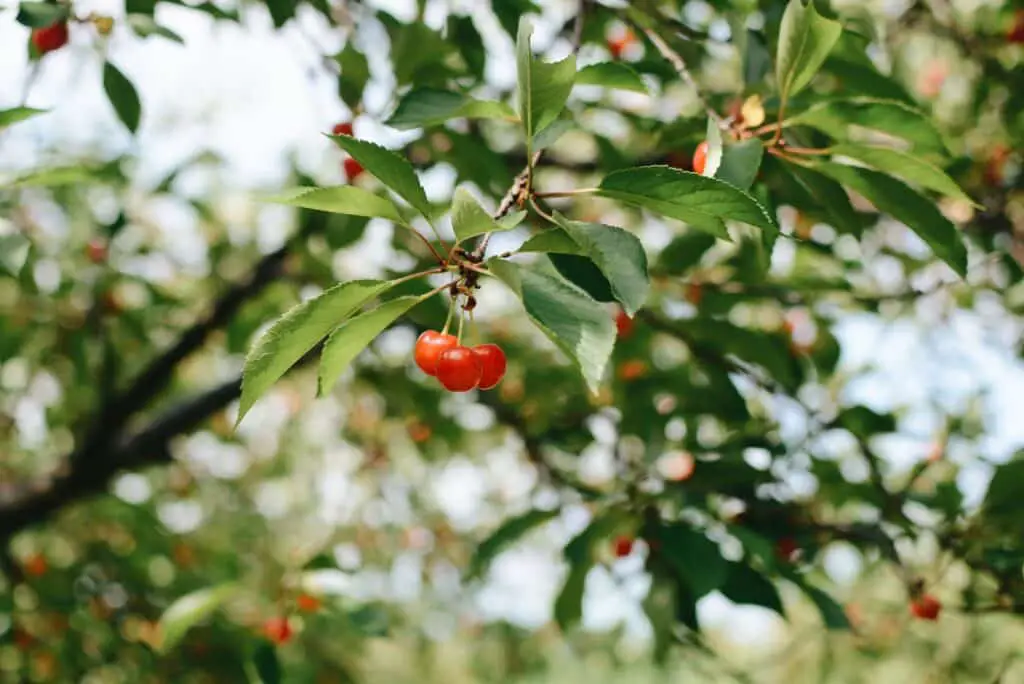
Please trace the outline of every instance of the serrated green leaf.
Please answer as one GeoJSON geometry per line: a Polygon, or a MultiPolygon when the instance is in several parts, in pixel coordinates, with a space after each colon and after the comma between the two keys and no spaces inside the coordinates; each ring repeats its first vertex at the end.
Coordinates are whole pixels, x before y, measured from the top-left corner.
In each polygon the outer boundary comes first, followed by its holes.
{"type": "Polygon", "coordinates": [[[511,212],[497,221],[504,229],[509,230],[516,228],[523,220],[527,216],[527,212],[523,210],[511,212]]]}
{"type": "Polygon", "coordinates": [[[172,603],[164,612],[159,621],[159,631],[161,638],[159,649],[161,653],[168,653],[180,642],[189,629],[205,620],[241,589],[235,583],[229,583],[199,590],[181,597],[172,603]]]}
{"type": "Polygon", "coordinates": [[[518,120],[515,112],[506,104],[498,101],[478,100],[456,92],[432,88],[415,88],[402,98],[391,117],[386,124],[402,130],[439,125],[453,118],[494,119],[513,121],[518,120]]]}
{"type": "Polygon", "coordinates": [[[643,246],[635,235],[619,227],[593,223],[574,222],[556,214],[556,221],[562,230],[570,237],[577,247],[576,251],[571,253],[585,257],[594,263],[607,280],[615,299],[621,303],[625,311],[632,317],[644,304],[650,288],[647,257],[643,246]]]}
{"type": "Polygon", "coordinates": [[[431,206],[411,164],[404,158],[394,152],[374,143],[343,135],[331,135],[330,138],[366,169],[423,215],[428,218],[431,214],[431,206]]]}
{"type": "Polygon", "coordinates": [[[876,208],[908,226],[930,246],[934,254],[949,265],[958,275],[965,276],[967,268],[967,250],[956,228],[936,207],[934,203],[897,180],[880,172],[828,162],[816,163],[815,168],[857,192],[874,204],[876,208]]]}
{"type": "Polygon", "coordinates": [[[382,293],[393,285],[390,281],[362,280],[338,284],[316,297],[301,303],[284,314],[254,343],[246,359],[243,371],[242,389],[237,423],[241,421],[253,404],[289,369],[344,320],[366,302],[382,293]]]}
{"type": "Polygon", "coordinates": [[[576,74],[575,55],[570,55],[560,61],[551,63],[535,58],[532,53],[530,42],[532,27],[528,19],[523,17],[520,21],[516,45],[518,80],[519,114],[524,127],[528,148],[532,149],[535,136],[555,121],[564,107],[572,88],[576,74]]]}
{"type": "Polygon", "coordinates": [[[19,122],[47,112],[47,110],[38,109],[26,107],[15,107],[10,109],[0,110],[0,129],[4,128],[19,122]]]}
{"type": "Polygon", "coordinates": [[[581,289],[598,302],[611,302],[616,300],[609,281],[593,261],[586,257],[568,253],[549,253],[547,257],[558,273],[569,282],[581,289]]]}
{"type": "Polygon", "coordinates": [[[457,188],[454,194],[451,215],[452,228],[458,241],[463,241],[482,234],[511,229],[494,220],[490,214],[477,201],[466,188],[457,188]]]}
{"type": "Polygon", "coordinates": [[[608,88],[645,93],[649,92],[647,87],[640,75],[630,67],[620,62],[603,62],[585,66],[576,74],[575,83],[579,85],[594,85],[608,88]]]}
{"type": "Polygon", "coordinates": [[[729,563],[728,575],[725,582],[720,589],[721,593],[731,601],[738,604],[757,605],[765,607],[778,613],[784,615],[783,607],[780,596],[776,587],[769,579],[744,563],[729,563]]]}
{"type": "Polygon", "coordinates": [[[720,165],[713,175],[735,187],[745,191],[750,189],[759,172],[764,150],[763,142],[758,138],[751,138],[734,144],[728,145],[724,148],[720,165]]]}
{"type": "Polygon", "coordinates": [[[576,242],[563,230],[559,228],[551,228],[538,233],[527,240],[518,251],[522,253],[545,253],[578,254],[580,249],[576,242]]]}
{"type": "Polygon", "coordinates": [[[800,0],[790,0],[783,15],[779,33],[776,61],[776,77],[782,100],[786,100],[804,88],[818,71],[842,33],[842,27],[838,22],[819,15],[812,1],[805,4],[800,0]]]}
{"type": "Polygon", "coordinates": [[[338,87],[338,93],[341,98],[350,109],[355,109],[361,101],[364,89],[370,77],[368,61],[364,55],[356,48],[351,38],[346,44],[343,50],[335,56],[335,60],[339,66],[338,87]]]}
{"type": "Polygon", "coordinates": [[[134,86],[128,78],[110,62],[105,62],[103,72],[103,86],[108,98],[118,117],[124,124],[130,132],[135,133],[139,125],[141,117],[141,104],[134,86]]]}
{"type": "Polygon", "coordinates": [[[492,561],[504,550],[521,539],[525,535],[531,531],[558,516],[560,510],[539,510],[535,509],[507,520],[482,542],[477,547],[470,561],[467,576],[473,578],[483,576],[492,561]]]}
{"type": "Polygon", "coordinates": [[[832,155],[849,157],[859,161],[879,171],[893,175],[912,185],[923,187],[944,195],[976,204],[944,171],[937,166],[907,152],[886,147],[852,144],[837,144],[831,148],[832,155]]]}
{"type": "Polygon", "coordinates": [[[726,580],[729,569],[728,563],[722,556],[718,546],[703,534],[682,524],[672,524],[656,528],[655,533],[657,539],[660,543],[659,552],[678,574],[680,578],[693,593],[695,597],[699,598],[721,587],[726,580]]]}
{"type": "Polygon", "coordinates": [[[645,208],[682,221],[718,237],[730,239],[723,221],[733,220],[771,231],[778,230],[775,222],[751,195],[721,180],[664,166],[647,166],[612,172],[603,179],[598,189],[600,195],[645,208]]]}
{"type": "Polygon", "coordinates": [[[493,259],[488,262],[490,271],[509,286],[520,298],[528,315],[549,338],[577,364],[591,392],[597,392],[615,342],[616,330],[613,320],[604,307],[578,288],[557,277],[503,260],[493,259]]]}
{"type": "Polygon", "coordinates": [[[303,187],[290,189],[279,195],[267,197],[264,201],[331,213],[374,218],[382,218],[402,224],[407,224],[393,202],[386,198],[354,186],[321,187],[303,187]]]}
{"type": "Polygon", "coordinates": [[[819,208],[830,224],[840,232],[855,235],[861,233],[861,225],[857,220],[856,213],[845,190],[836,182],[824,175],[801,165],[783,162],[778,166],[796,187],[803,202],[819,208]]]}
{"type": "Polygon", "coordinates": [[[68,5],[46,2],[24,1],[19,4],[16,19],[18,23],[30,28],[43,28],[68,18],[70,9],[68,5]]]}
{"type": "Polygon", "coordinates": [[[841,141],[849,140],[858,130],[882,132],[910,143],[918,152],[946,154],[946,146],[941,135],[926,115],[905,102],[867,97],[858,97],[817,103],[806,110],[789,118],[785,125],[804,125],[816,128],[841,141]]]}
{"type": "Polygon", "coordinates": [[[369,311],[349,319],[330,334],[323,348],[318,374],[318,396],[324,396],[332,388],[338,378],[356,357],[364,349],[380,334],[397,319],[426,298],[429,294],[424,296],[408,296],[392,299],[369,311]]]}

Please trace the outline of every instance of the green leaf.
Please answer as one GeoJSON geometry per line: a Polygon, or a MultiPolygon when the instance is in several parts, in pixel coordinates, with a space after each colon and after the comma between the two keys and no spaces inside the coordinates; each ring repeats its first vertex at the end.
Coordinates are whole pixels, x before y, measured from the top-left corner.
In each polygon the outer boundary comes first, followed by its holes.
{"type": "Polygon", "coordinates": [[[239,591],[240,587],[234,583],[230,583],[207,588],[193,592],[179,598],[165,610],[159,621],[159,631],[161,638],[159,650],[163,653],[168,653],[179,643],[189,629],[208,618],[224,603],[239,591]]]}
{"type": "Polygon", "coordinates": [[[152,16],[144,14],[129,14],[126,18],[129,25],[136,34],[143,38],[155,35],[166,38],[177,43],[184,44],[182,37],[170,29],[166,27],[156,23],[152,16]]]}
{"type": "Polygon", "coordinates": [[[506,230],[511,230],[519,226],[519,225],[527,215],[526,210],[519,210],[505,215],[497,222],[506,230]]]}
{"type": "Polygon", "coordinates": [[[559,515],[560,510],[538,510],[534,509],[516,517],[507,520],[485,540],[478,545],[470,561],[467,576],[473,578],[483,576],[492,561],[504,550],[519,540],[530,531],[551,520],[559,515]]]}
{"type": "Polygon", "coordinates": [[[855,211],[845,190],[838,183],[818,172],[798,164],[783,162],[778,165],[795,185],[805,205],[812,205],[819,208],[833,227],[841,232],[849,234],[859,234],[862,230],[855,211]]]}
{"type": "Polygon", "coordinates": [[[460,242],[485,233],[508,230],[515,226],[507,227],[495,221],[492,217],[465,188],[457,188],[454,194],[451,216],[452,227],[456,237],[460,242]]]}
{"type": "Polygon", "coordinates": [[[763,36],[760,32],[747,29],[746,34],[745,48],[743,52],[743,69],[744,83],[750,86],[756,86],[762,83],[771,68],[772,60],[763,36]]]}
{"type": "Polygon", "coordinates": [[[704,141],[707,145],[707,149],[704,167],[700,175],[710,177],[714,177],[722,161],[724,142],[722,138],[721,131],[715,119],[709,117],[707,121],[705,137],[704,141]]]}
{"type": "Polygon", "coordinates": [[[615,298],[630,316],[634,315],[645,303],[650,287],[646,252],[638,238],[633,234],[619,227],[593,223],[574,222],[556,214],[556,222],[577,246],[576,254],[590,259],[607,279],[615,298]]]}
{"type": "Polygon", "coordinates": [[[260,684],[279,684],[282,680],[282,669],[277,654],[277,652],[272,643],[265,641],[260,641],[256,647],[252,657],[252,664],[256,674],[259,678],[260,684]]]}
{"type": "Polygon", "coordinates": [[[565,581],[554,603],[554,615],[556,622],[563,631],[567,631],[573,626],[579,622],[582,616],[582,603],[587,576],[594,563],[579,562],[570,564],[569,571],[565,581]]]}
{"type": "Polygon", "coordinates": [[[818,71],[842,33],[842,27],[838,22],[821,16],[817,11],[812,0],[805,6],[802,0],[790,0],[784,13],[779,33],[776,63],[776,77],[782,101],[786,101],[806,86],[818,71]]]}
{"type": "Polygon", "coordinates": [[[1020,451],[1015,455],[1015,459],[997,466],[989,485],[983,504],[983,509],[988,513],[999,515],[1009,513],[1019,515],[1021,495],[1021,484],[1024,480],[1024,451],[1020,451]]]}
{"type": "Polygon", "coordinates": [[[912,185],[917,185],[944,195],[969,202],[978,206],[948,175],[937,166],[907,152],[886,147],[851,144],[837,144],[830,149],[833,155],[849,157],[857,160],[879,171],[894,175],[912,185]]]}
{"type": "Polygon", "coordinates": [[[672,240],[660,253],[653,270],[658,274],[673,275],[682,275],[699,263],[706,252],[716,244],[716,238],[706,233],[694,230],[690,230],[672,240]]]}
{"type": "Polygon", "coordinates": [[[880,211],[888,214],[906,225],[917,234],[929,245],[936,256],[945,262],[962,277],[966,275],[967,265],[967,254],[965,245],[955,226],[938,210],[933,202],[891,177],[875,171],[826,162],[822,162],[813,167],[865,197],[880,211]]]}
{"type": "Polygon", "coordinates": [[[241,396],[237,424],[245,415],[257,399],[261,396],[289,369],[344,320],[366,302],[392,287],[392,282],[363,280],[338,284],[319,295],[294,307],[277,320],[253,345],[244,364],[241,396]]]}
{"type": "Polygon", "coordinates": [[[775,222],[751,195],[721,180],[664,166],[647,166],[612,172],[603,179],[597,191],[600,195],[645,208],[682,221],[718,237],[729,239],[724,220],[734,220],[770,231],[778,230],[775,222]]]}
{"type": "Polygon", "coordinates": [[[662,663],[666,661],[672,646],[675,642],[674,628],[677,620],[678,590],[678,580],[667,571],[653,573],[651,588],[642,603],[645,612],[651,624],[654,634],[654,659],[656,663],[662,663]]]}
{"type": "Polygon", "coordinates": [[[391,200],[354,186],[337,186],[328,188],[304,187],[290,189],[279,195],[266,198],[265,201],[331,213],[367,217],[378,217],[402,224],[407,223],[391,200]]]}
{"type": "Polygon", "coordinates": [[[370,77],[368,61],[364,55],[358,51],[350,38],[346,44],[343,50],[335,56],[335,60],[339,66],[338,91],[340,97],[350,109],[355,109],[362,99],[363,92],[370,77]]]}
{"type": "Polygon", "coordinates": [[[104,89],[118,117],[131,132],[135,133],[139,125],[141,116],[141,104],[134,86],[128,78],[110,62],[105,62],[103,72],[103,83],[104,89]]]}
{"type": "Polygon", "coordinates": [[[833,598],[823,591],[794,576],[788,576],[791,580],[795,581],[817,607],[827,628],[846,630],[850,629],[850,624],[844,609],[833,598]]]}
{"type": "Polygon", "coordinates": [[[776,587],[769,579],[744,563],[729,563],[728,576],[726,581],[720,590],[723,595],[731,601],[738,604],[759,605],[784,615],[783,607],[780,596],[776,587]]]}
{"type": "Polygon", "coordinates": [[[520,118],[523,122],[528,148],[532,148],[534,137],[555,121],[564,107],[572,88],[576,74],[575,55],[571,55],[558,62],[550,63],[534,58],[531,49],[530,40],[532,33],[532,27],[528,19],[523,16],[520,20],[516,46],[518,77],[518,91],[520,118]]]}
{"type": "Polygon", "coordinates": [[[0,110],[0,129],[4,128],[19,122],[47,112],[47,110],[38,109],[26,107],[15,107],[10,109],[0,110]]]}
{"type": "Polygon", "coordinates": [[[528,315],[550,340],[577,364],[591,392],[596,394],[614,345],[616,334],[615,324],[604,307],[578,288],[557,277],[503,260],[493,259],[488,262],[490,271],[509,286],[520,298],[528,315]]]}
{"type": "Polygon", "coordinates": [[[456,56],[457,52],[453,45],[444,39],[439,32],[419,21],[406,24],[396,21],[388,15],[382,13],[378,15],[386,24],[391,40],[391,60],[395,77],[399,85],[409,84],[442,86],[453,76],[457,74],[451,67],[452,62],[451,58],[456,56]]]}
{"type": "Polygon", "coordinates": [[[855,406],[842,410],[836,419],[837,423],[856,436],[865,439],[877,434],[896,432],[897,428],[896,418],[891,414],[884,414],[878,413],[865,406],[855,406]]]}
{"type": "Polygon", "coordinates": [[[656,528],[655,535],[660,544],[659,551],[697,598],[717,589],[725,583],[729,570],[728,562],[723,558],[717,544],[710,540],[705,535],[682,524],[673,524],[656,528]]]}
{"type": "Polygon", "coordinates": [[[583,68],[576,74],[575,81],[576,85],[594,85],[608,88],[638,92],[647,93],[648,89],[640,75],[630,67],[620,62],[603,62],[589,65],[583,68]]]}
{"type": "Polygon", "coordinates": [[[714,176],[741,190],[749,190],[757,176],[763,156],[764,150],[763,142],[758,138],[750,138],[741,142],[726,146],[723,151],[720,165],[714,176]]]}
{"type": "Polygon", "coordinates": [[[496,119],[512,121],[518,120],[516,114],[505,102],[479,100],[455,92],[431,88],[416,88],[404,96],[386,124],[402,130],[439,125],[453,118],[496,119]]]}
{"type": "Polygon", "coordinates": [[[598,302],[611,302],[616,300],[609,281],[593,261],[586,257],[568,253],[549,253],[548,258],[557,272],[569,282],[580,288],[598,302]]]}
{"type": "Polygon", "coordinates": [[[263,0],[268,9],[272,19],[275,28],[280,28],[294,16],[300,0],[263,0]]]}
{"type": "Polygon", "coordinates": [[[368,346],[373,340],[398,318],[429,296],[429,294],[422,296],[411,296],[399,297],[386,302],[374,309],[354,317],[344,323],[329,336],[323,348],[318,375],[318,396],[324,396],[333,386],[338,378],[362,350],[368,346]]]}
{"type": "Polygon", "coordinates": [[[16,17],[17,22],[29,28],[43,28],[67,19],[70,9],[68,5],[48,2],[40,2],[24,1],[20,3],[16,17]]]}
{"type": "Polygon", "coordinates": [[[818,103],[787,120],[786,125],[805,125],[816,128],[841,141],[847,140],[858,130],[882,132],[910,143],[918,152],[946,154],[946,146],[941,135],[925,114],[904,102],[867,97],[857,97],[818,103]]]}
{"type": "Polygon", "coordinates": [[[374,143],[343,135],[330,135],[332,140],[378,179],[405,200],[425,217],[429,217],[432,213],[430,204],[411,164],[404,158],[394,152],[374,143]]]}

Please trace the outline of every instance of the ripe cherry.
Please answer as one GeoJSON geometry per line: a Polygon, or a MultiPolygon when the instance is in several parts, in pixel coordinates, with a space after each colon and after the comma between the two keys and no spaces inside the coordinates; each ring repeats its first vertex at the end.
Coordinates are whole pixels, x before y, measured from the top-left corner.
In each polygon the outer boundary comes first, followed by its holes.
{"type": "Polygon", "coordinates": [[[354,131],[353,124],[350,122],[343,122],[337,124],[333,127],[332,132],[335,135],[339,135],[352,136],[354,131]]]}
{"type": "Polygon", "coordinates": [[[86,254],[89,260],[95,264],[100,264],[105,262],[107,258],[107,247],[103,240],[97,239],[93,239],[88,242],[86,248],[86,254]]]}
{"type": "Polygon", "coordinates": [[[31,42],[40,55],[44,55],[60,48],[67,44],[69,36],[67,23],[62,20],[45,27],[34,29],[31,34],[31,42]]]}
{"type": "Polygon", "coordinates": [[[942,607],[941,603],[938,599],[931,595],[926,593],[913,600],[910,605],[910,611],[913,616],[918,619],[932,621],[937,620],[942,607]]]}
{"type": "Polygon", "coordinates": [[[414,443],[423,443],[430,439],[432,435],[432,430],[430,426],[424,423],[417,421],[408,426],[408,432],[414,443]]]}
{"type": "Polygon", "coordinates": [[[502,349],[494,344],[483,344],[471,348],[481,367],[481,375],[478,385],[480,390],[488,390],[496,386],[504,376],[507,366],[507,359],[502,349]]]}
{"type": "Polygon", "coordinates": [[[287,642],[293,637],[293,630],[287,617],[281,616],[267,619],[263,624],[262,629],[264,636],[270,641],[279,645],[287,642]]]}
{"type": "Polygon", "coordinates": [[[472,349],[461,346],[456,346],[443,352],[439,355],[436,371],[436,376],[443,386],[450,391],[457,392],[465,392],[476,388],[480,382],[482,374],[482,366],[479,359],[472,349]]]}
{"type": "Polygon", "coordinates": [[[634,541],[631,537],[625,536],[618,536],[614,542],[614,553],[616,557],[621,558],[629,556],[633,550],[634,541]]]}
{"type": "Polygon", "coordinates": [[[364,172],[364,167],[357,161],[350,157],[344,160],[343,165],[343,169],[346,177],[349,182],[353,182],[364,172]]]}
{"type": "Polygon", "coordinates": [[[705,169],[709,147],[707,141],[702,141],[696,148],[693,156],[692,165],[694,172],[703,175],[705,169]]]}
{"type": "Polygon", "coordinates": [[[619,59],[622,55],[629,44],[627,38],[623,37],[616,39],[608,39],[607,46],[614,59],[619,59]]]}
{"type": "Polygon", "coordinates": [[[321,608],[322,602],[318,597],[305,593],[301,593],[296,598],[296,605],[298,609],[303,612],[316,612],[321,608]]]}
{"type": "Polygon", "coordinates": [[[414,358],[417,365],[424,373],[435,377],[439,358],[441,353],[458,345],[458,341],[455,336],[428,330],[420,335],[415,345],[414,358]]]}
{"type": "Polygon", "coordinates": [[[27,559],[24,565],[24,570],[25,574],[35,577],[39,577],[46,574],[48,571],[48,563],[44,555],[37,553],[27,559]]]}
{"type": "Polygon", "coordinates": [[[615,319],[618,337],[624,339],[630,336],[635,326],[635,321],[631,318],[623,311],[619,310],[615,319]]]}
{"type": "Polygon", "coordinates": [[[793,561],[795,556],[799,550],[799,546],[793,538],[789,537],[783,537],[777,541],[775,549],[777,558],[782,561],[788,563],[793,561]]]}
{"type": "Polygon", "coordinates": [[[685,299],[694,306],[699,306],[700,303],[703,296],[703,289],[701,283],[692,282],[687,285],[685,295],[685,299]]]}
{"type": "Polygon", "coordinates": [[[630,381],[635,380],[643,376],[647,373],[648,367],[646,363],[642,360],[636,359],[632,359],[623,362],[618,368],[617,371],[619,378],[625,381],[630,381]]]}

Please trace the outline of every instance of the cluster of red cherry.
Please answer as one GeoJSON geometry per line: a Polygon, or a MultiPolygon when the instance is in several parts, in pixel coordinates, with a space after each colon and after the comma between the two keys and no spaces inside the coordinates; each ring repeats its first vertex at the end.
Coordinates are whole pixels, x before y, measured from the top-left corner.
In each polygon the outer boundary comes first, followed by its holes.
{"type": "MultiPolygon", "coordinates": [[[[343,163],[343,168],[346,178],[350,182],[354,182],[358,176],[363,173],[364,167],[357,161],[351,157],[346,157],[343,163]]],[[[352,122],[343,122],[335,125],[332,131],[334,135],[339,135],[352,136],[354,131],[352,122]]]]}
{"type": "Polygon", "coordinates": [[[484,390],[492,389],[500,382],[506,372],[507,362],[503,349],[494,344],[484,344],[471,347],[462,346],[457,337],[446,333],[429,330],[421,334],[416,343],[414,354],[416,364],[424,373],[436,377],[447,390],[454,392],[465,392],[478,388],[484,390]]]}

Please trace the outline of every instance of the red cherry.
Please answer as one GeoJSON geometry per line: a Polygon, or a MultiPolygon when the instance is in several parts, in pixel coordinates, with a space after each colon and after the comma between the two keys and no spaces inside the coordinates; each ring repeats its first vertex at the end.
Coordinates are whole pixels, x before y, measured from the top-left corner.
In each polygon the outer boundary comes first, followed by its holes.
{"type": "Polygon", "coordinates": [[[472,348],[473,353],[479,362],[482,370],[479,382],[479,389],[488,390],[496,386],[501,380],[506,372],[507,362],[506,357],[502,349],[494,344],[482,344],[472,348]]]}
{"type": "Polygon", "coordinates": [[[59,21],[55,23],[45,27],[34,29],[31,34],[31,41],[36,50],[42,55],[60,48],[67,44],[69,36],[67,23],[63,21],[59,21]]]}
{"type": "Polygon", "coordinates": [[[107,257],[107,248],[105,242],[99,239],[94,239],[89,241],[86,247],[86,254],[90,261],[95,264],[100,264],[106,261],[107,257]]]}
{"type": "Polygon", "coordinates": [[[695,150],[692,163],[693,169],[696,173],[703,175],[706,164],[707,156],[709,148],[707,141],[702,141],[695,150]]]}
{"type": "Polygon", "coordinates": [[[457,392],[465,392],[476,388],[480,382],[482,373],[482,366],[476,354],[471,349],[461,346],[456,346],[442,352],[438,358],[436,376],[443,386],[450,391],[457,392]]]}
{"type": "Polygon", "coordinates": [[[607,46],[614,59],[619,59],[622,55],[629,43],[629,41],[625,38],[620,38],[618,39],[609,39],[607,42],[607,46]]]}
{"type": "Polygon", "coordinates": [[[624,311],[620,310],[617,314],[615,320],[618,336],[619,337],[624,339],[630,336],[635,326],[635,321],[627,315],[624,311]]]}
{"type": "Polygon", "coordinates": [[[776,554],[778,558],[784,562],[791,562],[796,554],[799,550],[799,546],[793,538],[789,537],[785,537],[778,540],[776,544],[776,554]]]}
{"type": "Polygon", "coordinates": [[[614,546],[614,553],[617,558],[622,558],[630,555],[633,549],[634,541],[631,537],[625,536],[620,536],[615,539],[614,546]]]}
{"type": "Polygon", "coordinates": [[[414,359],[419,368],[425,373],[432,376],[436,375],[438,360],[442,352],[458,346],[458,341],[455,336],[428,330],[421,334],[416,343],[414,353],[414,359]]]}
{"type": "Polygon", "coordinates": [[[333,127],[332,131],[334,135],[339,135],[352,136],[354,131],[353,124],[350,122],[343,122],[337,124],[333,127]]]}
{"type": "Polygon", "coordinates": [[[282,616],[267,619],[263,625],[263,633],[266,638],[272,642],[279,645],[287,642],[293,637],[293,631],[288,619],[282,616]]]}
{"type": "Polygon", "coordinates": [[[942,607],[941,602],[936,598],[929,594],[923,594],[911,602],[910,607],[910,611],[913,616],[918,619],[932,621],[937,620],[942,607]]]}
{"type": "Polygon", "coordinates": [[[46,557],[37,553],[27,559],[24,565],[24,573],[30,576],[37,577],[45,575],[48,570],[48,563],[46,557]]]}
{"type": "Polygon", "coordinates": [[[685,299],[694,306],[699,306],[701,300],[703,296],[703,289],[700,283],[692,282],[687,285],[685,295],[685,299]]]}
{"type": "Polygon", "coordinates": [[[316,612],[321,608],[322,604],[321,600],[317,597],[306,593],[301,593],[296,598],[296,605],[299,610],[303,612],[316,612]]]}
{"type": "Polygon", "coordinates": [[[349,182],[354,182],[358,176],[362,174],[365,168],[357,161],[350,157],[344,160],[343,165],[343,169],[346,177],[349,182]]]}

